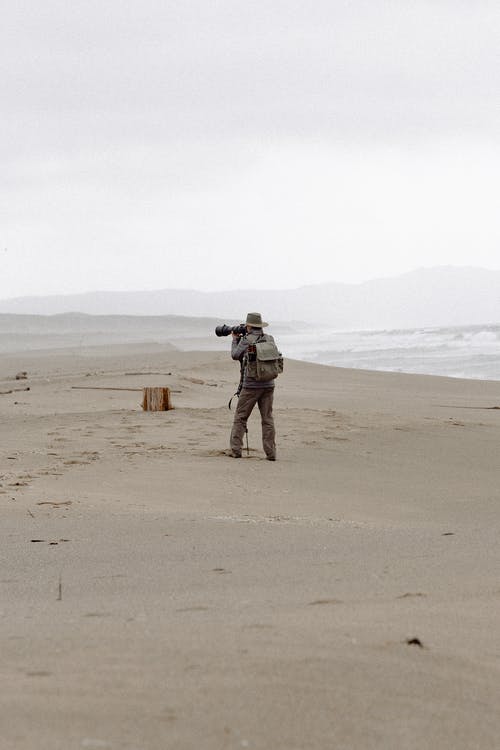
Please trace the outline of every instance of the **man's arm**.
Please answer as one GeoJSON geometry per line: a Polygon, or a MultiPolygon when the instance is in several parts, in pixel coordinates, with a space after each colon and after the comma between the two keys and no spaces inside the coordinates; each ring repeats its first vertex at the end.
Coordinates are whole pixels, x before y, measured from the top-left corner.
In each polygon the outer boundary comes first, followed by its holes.
{"type": "Polygon", "coordinates": [[[245,337],[240,337],[233,334],[231,353],[232,360],[241,360],[242,359],[248,347],[248,342],[245,337]]]}

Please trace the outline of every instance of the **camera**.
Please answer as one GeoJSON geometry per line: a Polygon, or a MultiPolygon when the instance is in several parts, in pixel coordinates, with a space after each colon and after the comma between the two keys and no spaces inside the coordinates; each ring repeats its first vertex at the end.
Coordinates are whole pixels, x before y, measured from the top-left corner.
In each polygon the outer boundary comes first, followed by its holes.
{"type": "Polygon", "coordinates": [[[229,335],[232,333],[242,336],[246,334],[247,330],[245,324],[239,324],[235,326],[230,326],[223,324],[216,327],[215,330],[216,335],[220,337],[229,335]]]}

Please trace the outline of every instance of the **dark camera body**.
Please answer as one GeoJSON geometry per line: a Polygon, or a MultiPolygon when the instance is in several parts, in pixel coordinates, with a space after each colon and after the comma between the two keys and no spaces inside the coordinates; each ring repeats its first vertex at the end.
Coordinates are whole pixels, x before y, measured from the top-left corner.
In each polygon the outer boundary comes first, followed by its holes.
{"type": "Polygon", "coordinates": [[[232,333],[239,335],[245,335],[247,331],[245,324],[239,324],[235,326],[230,326],[223,324],[216,327],[215,330],[216,335],[220,337],[229,335],[232,333]]]}

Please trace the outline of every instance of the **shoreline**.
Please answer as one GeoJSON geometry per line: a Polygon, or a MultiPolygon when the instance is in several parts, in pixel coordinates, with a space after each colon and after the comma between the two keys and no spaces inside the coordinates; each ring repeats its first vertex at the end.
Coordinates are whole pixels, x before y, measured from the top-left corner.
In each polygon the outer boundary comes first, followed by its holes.
{"type": "MultiPolygon", "coordinates": [[[[398,372],[412,374],[427,374],[464,379],[500,381],[500,325],[494,324],[426,328],[340,331],[325,327],[310,327],[304,323],[273,323],[273,330],[285,358],[342,368],[381,372],[398,372]]],[[[33,352],[41,356],[44,351],[63,352],[71,351],[77,356],[87,356],[90,350],[98,354],[101,348],[115,347],[165,350],[178,349],[182,351],[227,351],[227,341],[214,336],[215,318],[191,318],[180,316],[141,317],[137,316],[35,316],[25,321],[13,321],[0,317],[0,338],[0,356],[28,356],[33,352]]]]}

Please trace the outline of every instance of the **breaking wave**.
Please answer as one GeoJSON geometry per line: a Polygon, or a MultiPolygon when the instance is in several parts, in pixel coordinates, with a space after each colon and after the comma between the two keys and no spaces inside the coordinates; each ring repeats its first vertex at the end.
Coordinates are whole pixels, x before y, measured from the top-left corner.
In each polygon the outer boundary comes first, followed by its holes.
{"type": "Polygon", "coordinates": [[[462,327],[399,329],[375,331],[337,331],[324,329],[313,334],[302,331],[296,338],[290,337],[289,356],[317,363],[353,368],[449,376],[454,377],[500,380],[500,325],[462,327]]]}

